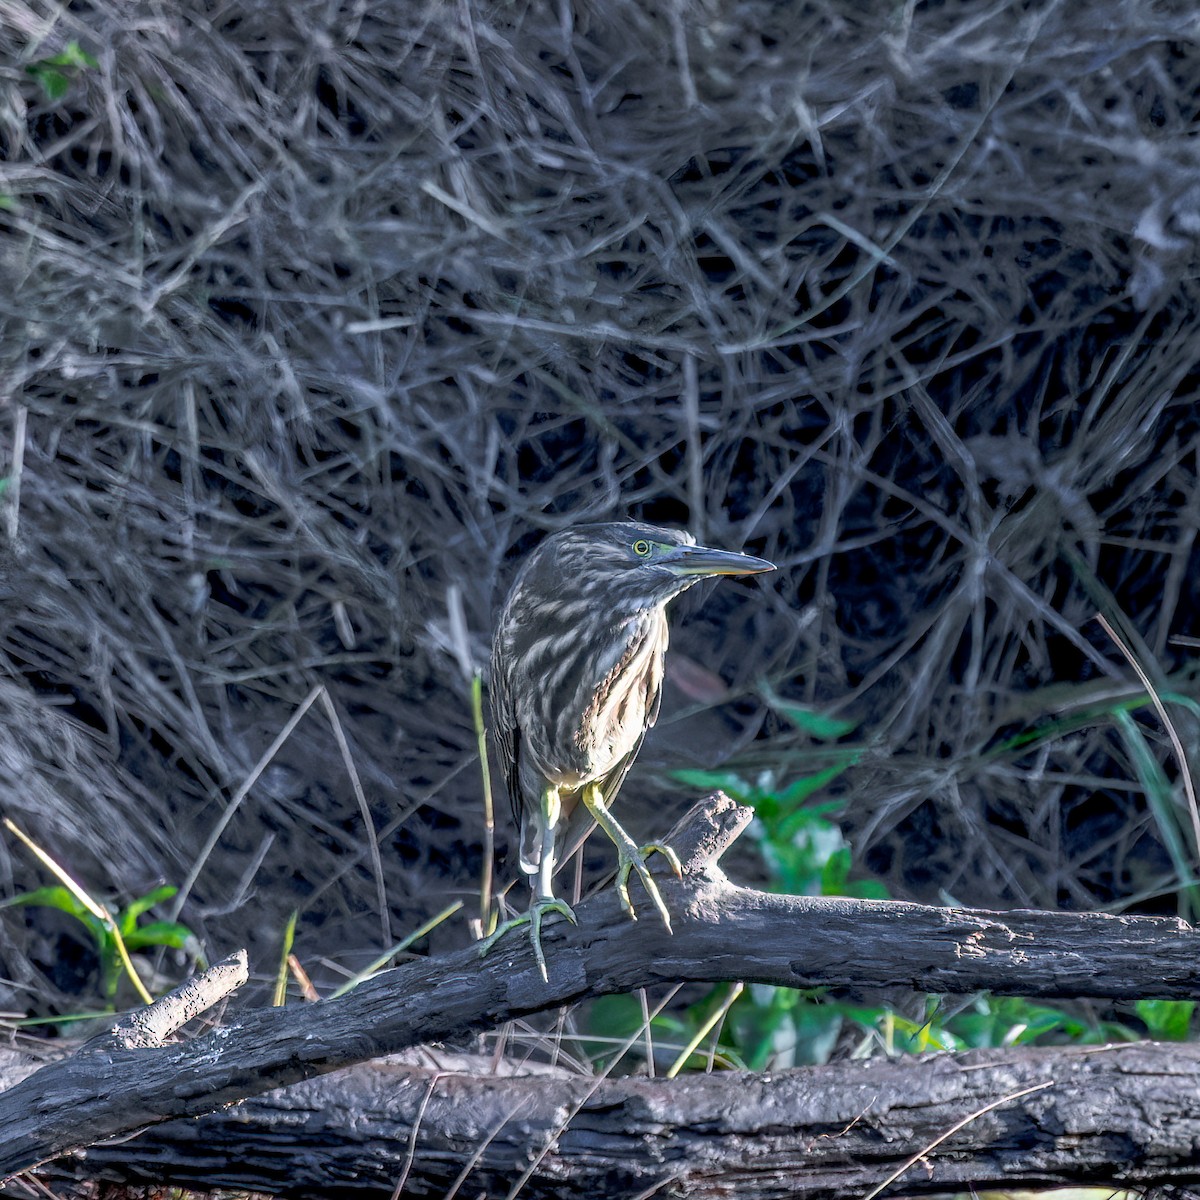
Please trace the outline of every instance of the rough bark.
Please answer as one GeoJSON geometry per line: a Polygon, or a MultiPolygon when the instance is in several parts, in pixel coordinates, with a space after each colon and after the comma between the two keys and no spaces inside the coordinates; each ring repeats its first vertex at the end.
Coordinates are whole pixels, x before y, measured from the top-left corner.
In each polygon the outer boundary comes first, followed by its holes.
{"type": "Polygon", "coordinates": [[[996,1051],[840,1064],[763,1076],[723,1074],[664,1080],[467,1074],[454,1062],[446,1073],[391,1063],[368,1064],[248,1101],[227,1113],[161,1125],[131,1142],[89,1150],[74,1168],[80,1174],[137,1182],[249,1189],[293,1197],[390,1196],[403,1174],[406,1195],[445,1195],[461,1173],[463,1196],[504,1196],[530,1167],[522,1197],[635,1196],[660,1186],[663,1195],[712,1200],[735,1193],[742,1200],[788,1197],[817,1200],[866,1195],[892,1178],[898,1195],[1013,1187],[1182,1185],[1200,1180],[1194,1148],[1200,1136],[1195,1096],[1200,1085],[1200,1046],[1143,1044],[1078,1049],[996,1051]]]}
{"type": "Polygon", "coordinates": [[[721,796],[694,808],[671,837],[685,865],[683,881],[660,877],[663,894],[677,922],[673,938],[652,918],[629,923],[609,889],[578,909],[578,929],[560,923],[547,931],[548,983],[537,972],[526,938],[510,936],[482,961],[473,949],[386,972],[337,1002],[244,1012],[204,1036],[183,1044],[151,1045],[163,1023],[143,1022],[140,1047],[119,1033],[90,1044],[72,1058],[47,1066],[0,1095],[0,1178],[66,1152],[176,1117],[200,1115],[255,1095],[424,1042],[461,1038],[465,1033],[593,996],[679,981],[747,980],[801,987],[818,985],[903,986],[933,992],[992,991],[1023,995],[1127,998],[1196,996],[1200,991],[1200,936],[1176,920],[1033,912],[991,913],[886,902],[811,899],[765,894],[734,886],[715,863],[749,820],[749,812],[721,796]]]}

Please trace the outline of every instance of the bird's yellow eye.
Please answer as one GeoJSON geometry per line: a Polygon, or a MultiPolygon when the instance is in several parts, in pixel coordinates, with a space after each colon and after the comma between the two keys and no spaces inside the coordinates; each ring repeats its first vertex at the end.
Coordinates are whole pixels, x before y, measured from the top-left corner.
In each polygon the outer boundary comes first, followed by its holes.
{"type": "Polygon", "coordinates": [[[651,552],[651,546],[649,542],[643,539],[639,539],[633,543],[632,549],[635,554],[640,557],[647,557],[651,552]]]}

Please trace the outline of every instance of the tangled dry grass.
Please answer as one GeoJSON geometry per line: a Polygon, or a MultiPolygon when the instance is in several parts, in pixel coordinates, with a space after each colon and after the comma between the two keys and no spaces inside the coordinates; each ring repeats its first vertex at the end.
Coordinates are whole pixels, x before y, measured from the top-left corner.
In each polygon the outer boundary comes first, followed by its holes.
{"type": "MultiPolygon", "coordinates": [[[[98,891],[128,896],[185,878],[264,751],[318,683],[333,699],[380,843],[381,878],[333,725],[315,704],[257,778],[200,868],[183,915],[217,953],[248,942],[259,970],[272,971],[286,912],[302,910],[300,953],[317,974],[356,966],[378,952],[389,922],[400,931],[478,885],[480,788],[465,669],[483,661],[492,617],[517,557],[543,532],[582,518],[632,513],[774,558],[782,567],[765,587],[723,587],[682,615],[669,713],[626,794],[661,792],[655,767],[726,760],[795,777],[811,750],[761,699],[761,686],[858,721],[862,760],[842,781],[858,852],[902,894],[1004,905],[1174,904],[1177,876],[1112,713],[1137,686],[1092,613],[1125,614],[1124,632],[1158,681],[1194,697],[1193,652],[1172,636],[1197,633],[1197,369],[1200,21],[1188,7],[1108,1],[1081,22],[1076,6],[971,0],[935,6],[704,0],[337,5],[259,0],[159,5],[0,0],[0,348],[7,546],[0,634],[0,805],[98,891]],[[54,65],[75,43],[96,65],[54,65]]],[[[53,1008],[66,956],[57,930],[24,909],[4,918],[4,1008],[53,1008]]],[[[11,845],[0,853],[6,890],[42,881],[11,845]]],[[[1176,773],[1151,717],[1142,727],[1167,771],[1176,773]]]]}

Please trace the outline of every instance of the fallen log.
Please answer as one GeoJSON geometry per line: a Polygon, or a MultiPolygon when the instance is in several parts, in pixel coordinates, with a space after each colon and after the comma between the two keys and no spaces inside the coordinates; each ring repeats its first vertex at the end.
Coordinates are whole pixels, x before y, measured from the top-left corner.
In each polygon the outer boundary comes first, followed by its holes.
{"type": "Polygon", "coordinates": [[[736,887],[719,868],[718,859],[750,820],[751,812],[718,795],[696,806],[669,837],[684,865],[683,880],[660,876],[664,897],[676,920],[674,937],[654,920],[628,921],[610,888],[578,907],[579,927],[558,923],[544,934],[550,979],[541,979],[526,938],[510,937],[482,960],[473,948],[383,973],[336,1002],[236,1012],[225,1024],[189,1042],[164,1041],[202,1003],[229,992],[236,984],[237,969],[226,963],[224,977],[196,985],[186,1003],[176,993],[65,1059],[44,1067],[0,1095],[0,1179],[73,1151],[174,1118],[199,1116],[262,1093],[420,1044],[448,1040],[589,997],[682,981],[751,981],[794,986],[903,987],[936,993],[993,992],[1031,996],[1128,998],[1200,996],[1200,936],[1181,920],[1040,912],[993,913],[892,902],[782,896],[736,887]]]}

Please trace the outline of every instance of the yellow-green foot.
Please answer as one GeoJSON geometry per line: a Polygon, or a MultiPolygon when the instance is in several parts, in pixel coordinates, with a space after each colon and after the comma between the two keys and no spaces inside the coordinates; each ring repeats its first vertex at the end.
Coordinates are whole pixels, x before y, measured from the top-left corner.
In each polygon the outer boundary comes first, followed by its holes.
{"type": "Polygon", "coordinates": [[[671,919],[656,884],[648,868],[646,861],[652,853],[658,853],[666,857],[676,878],[682,878],[681,864],[674,851],[663,843],[651,843],[638,848],[630,841],[628,847],[617,842],[619,861],[616,879],[616,887],[622,906],[632,919],[638,919],[629,895],[628,882],[631,871],[636,871],[646,892],[660,915],[668,931],[672,932],[671,919]]]}
{"type": "Polygon", "coordinates": [[[573,924],[577,924],[574,912],[565,901],[552,897],[535,897],[527,912],[503,922],[487,937],[479,943],[479,952],[481,957],[487,954],[503,935],[523,925],[529,925],[534,954],[543,980],[548,981],[548,977],[544,955],[541,944],[541,925],[547,914],[557,912],[573,924]]]}

